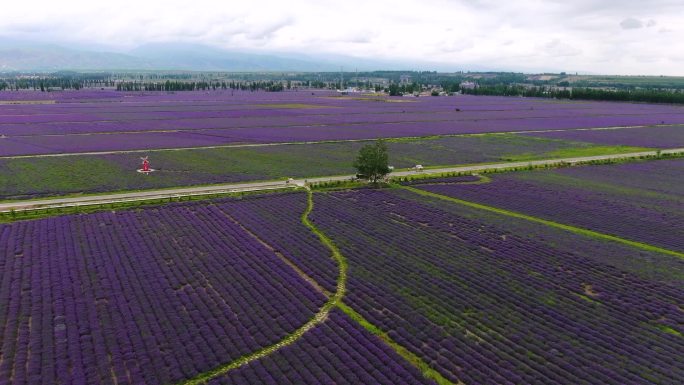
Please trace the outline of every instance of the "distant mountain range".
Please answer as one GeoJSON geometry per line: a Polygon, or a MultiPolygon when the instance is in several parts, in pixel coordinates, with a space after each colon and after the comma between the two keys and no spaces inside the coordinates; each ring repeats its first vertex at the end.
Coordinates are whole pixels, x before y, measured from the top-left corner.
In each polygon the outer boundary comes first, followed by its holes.
{"type": "Polygon", "coordinates": [[[52,44],[38,44],[18,42],[5,42],[0,40],[0,71],[47,71],[70,70],[174,70],[207,71],[338,71],[342,65],[346,71],[382,69],[411,69],[411,65],[354,58],[341,56],[313,58],[294,54],[262,54],[224,50],[219,48],[194,44],[170,43],[144,45],[127,52],[114,52],[87,48],[83,49],[74,49],[52,44]]]}

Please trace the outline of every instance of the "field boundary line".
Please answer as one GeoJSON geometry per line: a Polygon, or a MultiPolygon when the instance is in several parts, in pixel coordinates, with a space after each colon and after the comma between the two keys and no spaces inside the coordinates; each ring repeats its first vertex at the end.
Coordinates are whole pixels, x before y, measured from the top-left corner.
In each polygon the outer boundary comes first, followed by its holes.
{"type": "MultiPolygon", "coordinates": [[[[357,312],[341,301],[346,293],[346,285],[348,265],[346,259],[334,242],[310,221],[309,216],[313,209],[313,191],[306,186],[307,196],[307,206],[301,217],[301,222],[318,237],[321,242],[331,251],[340,268],[337,284],[337,290],[332,296],[315,281],[284,256],[278,255],[280,259],[293,269],[317,290],[322,291],[329,299],[312,319],[279,342],[242,357],[232,362],[203,373],[191,379],[178,383],[178,385],[199,385],[233,370],[274,353],[284,347],[292,344],[301,338],[307,332],[326,320],[330,311],[336,307],[369,332],[374,335],[410,364],[418,369],[424,377],[433,380],[439,385],[465,385],[461,382],[454,383],[444,377],[414,353],[392,340],[387,334],[364,318],[357,312]]],[[[227,213],[219,208],[226,217],[270,250],[274,250],[271,246],[249,230],[227,213]]]]}
{"type": "MultiPolygon", "coordinates": [[[[443,377],[440,373],[433,369],[418,356],[406,348],[395,342],[385,333],[380,329],[368,321],[342,301],[342,295],[336,303],[336,306],[354,321],[372,334],[377,336],[387,345],[410,364],[420,370],[424,377],[436,381],[438,385],[465,385],[461,382],[456,384],[443,377]]],[[[347,263],[346,259],[331,239],[327,236],[308,220],[308,215],[313,208],[313,194],[307,185],[308,198],[312,202],[306,207],[311,209],[302,216],[302,221],[307,223],[311,226],[310,228],[321,240],[325,244],[334,251],[339,259],[340,263],[344,263],[345,281],[346,282],[347,263]]]]}
{"type": "MultiPolygon", "coordinates": [[[[357,312],[347,305],[340,299],[336,306],[344,313],[361,326],[372,334],[380,338],[383,343],[387,345],[406,361],[421,371],[424,377],[433,380],[439,385],[464,385],[462,382],[454,383],[445,378],[437,371],[433,369],[423,360],[411,351],[392,340],[387,334],[364,318],[357,312]]],[[[285,263],[296,271],[302,278],[308,282],[318,291],[327,297],[333,295],[317,282],[281,253],[277,252],[273,247],[247,228],[225,211],[221,210],[226,217],[250,235],[267,248],[275,253],[285,263]]],[[[320,232],[325,238],[329,238],[320,232]]],[[[340,251],[340,256],[346,260],[342,255],[340,251]]]]}
{"type": "Polygon", "coordinates": [[[202,373],[192,378],[176,383],[179,385],[199,385],[245,365],[274,353],[284,347],[292,344],[301,338],[305,333],[327,320],[330,311],[339,304],[346,291],[347,265],[346,261],[338,249],[331,240],[310,222],[308,217],[313,209],[313,199],[311,190],[307,188],[307,206],[301,217],[302,223],[319,237],[321,241],[332,253],[333,257],[337,260],[339,267],[339,273],[337,283],[337,290],[310,320],[280,341],[272,345],[260,349],[252,353],[241,357],[236,360],[202,373]]]}
{"type": "Polygon", "coordinates": [[[466,385],[460,381],[455,383],[442,376],[438,371],[432,368],[423,360],[415,354],[391,339],[388,334],[367,320],[360,314],[342,301],[337,304],[339,309],[369,332],[382,340],[387,345],[408,362],[420,370],[423,376],[434,381],[439,385],[466,385]]]}
{"type": "Polygon", "coordinates": [[[307,207],[301,217],[301,222],[312,232],[316,235],[319,239],[332,253],[333,258],[338,262],[340,271],[336,291],[331,298],[335,305],[338,304],[346,293],[346,286],[348,266],[346,259],[334,242],[310,221],[309,216],[312,211],[314,206],[312,190],[307,185],[305,189],[307,193],[307,207]]]}
{"type": "Polygon", "coordinates": [[[332,294],[311,277],[292,261],[268,243],[246,227],[232,216],[219,207],[217,207],[225,217],[238,226],[263,246],[272,252],[287,265],[291,268],[303,279],[308,283],[317,291],[327,298],[329,298],[332,294]]]}
{"type": "Polygon", "coordinates": [[[589,237],[607,240],[624,244],[647,251],[656,252],[678,257],[684,259],[684,253],[671,250],[645,243],[634,241],[616,236],[574,226],[556,222],[521,213],[492,206],[477,203],[407,186],[397,185],[397,187],[423,196],[431,197],[470,207],[516,218],[531,221],[589,237]]]}

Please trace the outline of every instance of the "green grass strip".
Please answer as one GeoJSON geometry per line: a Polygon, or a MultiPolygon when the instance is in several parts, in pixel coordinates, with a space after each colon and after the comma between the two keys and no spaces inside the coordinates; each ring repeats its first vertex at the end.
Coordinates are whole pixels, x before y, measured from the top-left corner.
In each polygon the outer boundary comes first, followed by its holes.
{"type": "Polygon", "coordinates": [[[329,302],[333,302],[333,307],[339,303],[346,292],[346,286],[348,265],[346,259],[341,253],[339,249],[330,238],[321,231],[310,221],[309,216],[314,207],[313,198],[313,194],[311,189],[307,188],[307,207],[301,218],[301,222],[315,234],[319,239],[332,253],[332,255],[338,264],[339,270],[339,275],[337,281],[337,288],[335,294],[330,298],[329,302]]]}
{"type": "Polygon", "coordinates": [[[203,384],[211,380],[256,360],[263,358],[275,352],[284,347],[292,344],[301,338],[305,333],[326,320],[330,311],[339,304],[346,291],[347,267],[347,262],[333,242],[314,225],[310,221],[308,217],[313,209],[313,195],[311,190],[307,189],[307,208],[300,218],[303,224],[319,237],[320,241],[331,251],[339,266],[339,273],[337,281],[337,289],[335,293],[321,308],[312,319],[277,343],[263,348],[247,355],[241,357],[234,361],[200,374],[193,378],[178,383],[178,385],[194,385],[203,384]]]}
{"type": "Polygon", "coordinates": [[[669,326],[665,325],[656,325],[656,328],[666,333],[676,336],[680,337],[684,337],[684,334],[683,334],[677,330],[669,326]]]}
{"type": "Polygon", "coordinates": [[[397,185],[396,187],[410,191],[420,195],[436,198],[478,209],[539,223],[571,232],[582,235],[620,243],[645,250],[675,256],[680,258],[684,258],[684,253],[662,248],[648,244],[634,241],[586,229],[559,223],[500,208],[476,203],[419,189],[408,186],[397,185]]]}
{"type": "Polygon", "coordinates": [[[286,186],[280,189],[227,192],[220,192],[204,194],[171,196],[169,197],[132,200],[126,201],[117,201],[109,203],[85,203],[81,205],[69,205],[61,207],[41,207],[33,209],[21,209],[14,211],[4,212],[0,212],[0,223],[8,223],[18,221],[40,219],[55,216],[78,214],[87,214],[105,211],[112,211],[136,209],[151,208],[171,203],[197,201],[206,201],[223,198],[280,193],[291,188],[286,186]]]}
{"type": "Polygon", "coordinates": [[[437,371],[430,366],[418,356],[392,340],[387,334],[364,318],[357,312],[347,305],[340,301],[337,306],[347,315],[371,333],[377,336],[395,351],[403,358],[421,371],[423,376],[434,381],[439,385],[451,385],[464,384],[461,382],[455,383],[445,378],[437,371]]]}

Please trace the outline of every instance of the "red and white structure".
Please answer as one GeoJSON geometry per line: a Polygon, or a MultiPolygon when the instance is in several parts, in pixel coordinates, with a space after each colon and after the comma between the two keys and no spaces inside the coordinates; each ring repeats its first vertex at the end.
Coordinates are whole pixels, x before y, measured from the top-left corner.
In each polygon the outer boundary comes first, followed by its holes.
{"type": "Polygon", "coordinates": [[[136,171],[144,174],[148,174],[156,170],[150,168],[150,163],[147,155],[146,157],[145,157],[141,157],[142,163],[141,168],[136,171]]]}

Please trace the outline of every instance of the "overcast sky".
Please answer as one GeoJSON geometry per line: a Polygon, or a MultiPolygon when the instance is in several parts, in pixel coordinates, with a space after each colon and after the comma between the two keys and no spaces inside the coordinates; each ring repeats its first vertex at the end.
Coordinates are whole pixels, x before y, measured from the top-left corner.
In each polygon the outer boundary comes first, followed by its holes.
{"type": "Polygon", "coordinates": [[[248,0],[244,1],[172,0],[122,0],[114,1],[23,0],[3,2],[0,20],[0,37],[98,46],[109,49],[126,50],[146,43],[165,42],[201,43],[229,49],[245,49],[268,52],[300,52],[310,54],[335,54],[382,59],[399,59],[417,62],[424,61],[452,64],[454,70],[483,69],[538,71],[561,71],[612,74],[684,75],[684,1],[652,0],[512,0],[508,1],[488,0],[248,0]]]}

